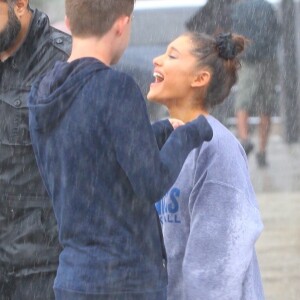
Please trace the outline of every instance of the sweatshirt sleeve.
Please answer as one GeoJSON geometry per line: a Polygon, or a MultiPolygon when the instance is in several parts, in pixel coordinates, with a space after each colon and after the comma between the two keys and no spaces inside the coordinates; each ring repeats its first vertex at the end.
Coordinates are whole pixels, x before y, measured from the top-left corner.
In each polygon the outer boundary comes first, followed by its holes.
{"type": "Polygon", "coordinates": [[[154,203],[164,195],[175,181],[187,156],[192,149],[201,145],[203,141],[212,139],[212,130],[205,117],[199,117],[194,121],[178,128],[172,133],[160,151],[156,140],[148,116],[144,99],[137,85],[131,77],[124,76],[122,80],[118,80],[119,88],[110,91],[110,113],[108,128],[113,142],[118,162],[126,174],[137,196],[141,199],[145,199],[154,203]]]}
{"type": "Polygon", "coordinates": [[[189,211],[191,219],[190,224],[190,232],[183,262],[183,280],[185,300],[202,299],[211,300],[220,299],[225,300],[242,299],[242,288],[246,275],[248,269],[251,268],[251,263],[255,256],[254,245],[262,229],[262,226],[257,208],[248,200],[246,194],[232,187],[220,182],[208,181],[203,184],[200,182],[196,184],[191,195],[189,211]]]}
{"type": "Polygon", "coordinates": [[[159,149],[161,149],[170,135],[173,131],[174,130],[172,125],[169,120],[161,120],[163,121],[158,121],[154,123],[152,123],[152,127],[156,140],[157,144],[159,149]]]}

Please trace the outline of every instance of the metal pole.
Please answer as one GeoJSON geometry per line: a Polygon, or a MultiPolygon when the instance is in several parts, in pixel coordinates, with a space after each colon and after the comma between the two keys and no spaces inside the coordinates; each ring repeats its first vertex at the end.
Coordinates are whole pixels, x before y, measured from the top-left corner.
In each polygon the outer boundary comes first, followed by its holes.
{"type": "Polygon", "coordinates": [[[288,143],[293,143],[298,141],[299,137],[299,112],[298,89],[298,79],[296,34],[296,18],[295,20],[296,12],[295,5],[293,0],[282,0],[281,6],[282,8],[282,22],[283,32],[282,36],[283,40],[283,66],[284,70],[283,75],[284,102],[285,116],[285,138],[288,143]]]}

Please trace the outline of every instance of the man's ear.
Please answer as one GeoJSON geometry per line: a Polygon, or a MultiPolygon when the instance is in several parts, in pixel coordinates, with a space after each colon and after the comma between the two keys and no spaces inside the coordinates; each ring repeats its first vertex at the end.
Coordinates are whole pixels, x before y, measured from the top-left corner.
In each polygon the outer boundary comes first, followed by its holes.
{"type": "Polygon", "coordinates": [[[193,87],[202,87],[207,86],[211,79],[211,73],[207,70],[200,70],[194,77],[192,82],[191,85],[193,87]]]}
{"type": "Polygon", "coordinates": [[[28,10],[29,2],[28,0],[17,0],[14,6],[14,9],[16,16],[20,17],[25,14],[28,10]]]}
{"type": "Polygon", "coordinates": [[[128,16],[123,15],[121,16],[116,20],[115,25],[116,33],[118,36],[122,35],[126,27],[130,21],[130,17],[128,16]]]}
{"type": "Polygon", "coordinates": [[[64,20],[66,28],[67,28],[69,32],[71,31],[70,28],[70,21],[68,17],[66,15],[64,19],[64,20]]]}

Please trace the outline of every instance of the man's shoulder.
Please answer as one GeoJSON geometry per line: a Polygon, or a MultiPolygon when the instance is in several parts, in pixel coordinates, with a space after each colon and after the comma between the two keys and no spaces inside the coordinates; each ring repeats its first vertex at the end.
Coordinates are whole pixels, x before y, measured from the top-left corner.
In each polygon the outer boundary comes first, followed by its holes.
{"type": "Polygon", "coordinates": [[[112,84],[113,84],[116,82],[120,83],[118,85],[121,89],[125,86],[133,88],[137,88],[137,84],[134,79],[130,74],[128,74],[125,72],[118,70],[113,67],[114,68],[108,68],[107,71],[107,75],[112,84]]]}
{"type": "Polygon", "coordinates": [[[50,40],[54,48],[65,53],[65,54],[69,55],[71,52],[72,43],[72,39],[70,35],[55,28],[51,26],[50,27],[50,36],[49,34],[50,40]]]}
{"type": "Polygon", "coordinates": [[[267,13],[275,12],[275,9],[272,4],[267,1],[263,0],[256,0],[252,1],[242,1],[237,3],[232,6],[232,10],[238,14],[243,14],[239,16],[241,17],[239,18],[244,18],[244,14],[247,16],[258,19],[256,18],[258,17],[254,14],[257,13],[260,15],[267,13]]]}
{"type": "Polygon", "coordinates": [[[28,35],[26,41],[27,46],[34,51],[35,49],[39,52],[43,47],[45,53],[49,53],[52,55],[58,52],[69,56],[71,51],[71,47],[72,41],[71,36],[64,32],[50,25],[50,21],[48,16],[43,12],[36,9],[32,11],[33,17],[28,35]]]}

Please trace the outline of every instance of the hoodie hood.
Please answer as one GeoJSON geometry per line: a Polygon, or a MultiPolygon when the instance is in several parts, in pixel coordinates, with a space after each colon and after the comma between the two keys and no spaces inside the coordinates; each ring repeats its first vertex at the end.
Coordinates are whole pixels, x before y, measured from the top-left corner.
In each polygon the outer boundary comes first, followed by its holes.
{"type": "Polygon", "coordinates": [[[78,94],[87,81],[97,72],[109,68],[98,60],[93,58],[82,58],[74,61],[70,63],[66,62],[57,62],[52,70],[39,79],[33,84],[28,100],[28,105],[30,112],[29,122],[34,129],[44,132],[51,130],[60,120],[71,105],[78,94]]]}

